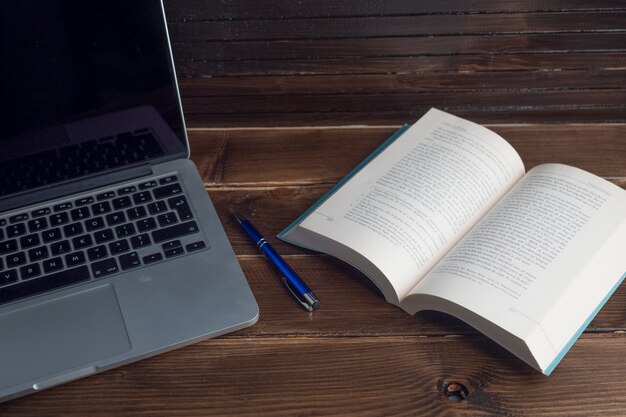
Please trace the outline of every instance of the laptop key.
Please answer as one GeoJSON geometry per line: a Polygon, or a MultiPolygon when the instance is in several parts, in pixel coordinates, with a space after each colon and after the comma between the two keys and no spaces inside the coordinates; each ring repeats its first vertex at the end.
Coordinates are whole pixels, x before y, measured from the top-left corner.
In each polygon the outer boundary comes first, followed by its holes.
{"type": "Polygon", "coordinates": [[[87,250],[87,254],[89,258],[90,261],[92,261],[103,258],[107,256],[108,256],[107,250],[105,245],[101,245],[94,247],[87,250]]]}
{"type": "Polygon", "coordinates": [[[151,203],[147,205],[149,213],[153,215],[156,214],[166,211],[167,211],[167,207],[164,201],[157,201],[151,203]]]}
{"type": "Polygon", "coordinates": [[[84,235],[78,236],[74,238],[73,238],[72,242],[75,249],[81,249],[93,245],[93,242],[91,237],[88,233],[84,235]]]}
{"type": "Polygon", "coordinates": [[[94,233],[94,236],[96,243],[101,243],[112,240],[114,239],[114,235],[112,230],[110,229],[106,229],[94,233]]]}
{"type": "Polygon", "coordinates": [[[0,272],[0,285],[2,285],[17,281],[18,277],[17,272],[14,268],[10,270],[0,272]]]}
{"type": "Polygon", "coordinates": [[[46,260],[45,259],[42,263],[45,274],[46,273],[54,272],[63,268],[62,258],[60,257],[56,257],[46,260]]]}
{"type": "Polygon", "coordinates": [[[176,181],[177,179],[176,175],[172,175],[170,176],[164,177],[158,180],[161,185],[170,183],[176,181]]]}
{"type": "Polygon", "coordinates": [[[51,251],[53,255],[57,255],[69,252],[71,250],[70,247],[70,242],[67,240],[62,240],[64,241],[56,242],[50,245],[51,251]]]}
{"type": "Polygon", "coordinates": [[[178,256],[184,254],[184,249],[181,247],[175,247],[164,251],[166,257],[169,258],[176,256],[178,256]]]}
{"type": "Polygon", "coordinates": [[[162,244],[162,248],[164,251],[169,249],[182,246],[180,240],[172,240],[174,241],[167,242],[162,244]]]}
{"type": "Polygon", "coordinates": [[[51,213],[51,209],[46,207],[41,209],[35,210],[32,213],[31,211],[31,216],[34,217],[38,217],[50,214],[51,213]]]}
{"type": "Polygon", "coordinates": [[[167,200],[170,209],[177,211],[181,220],[186,220],[192,217],[191,211],[184,195],[173,197],[167,200]],[[180,214],[185,214],[185,218],[180,214]]]}
{"type": "Polygon", "coordinates": [[[111,253],[112,254],[116,254],[124,252],[130,250],[130,247],[127,240],[123,239],[113,242],[112,241],[109,245],[109,249],[111,253]]]}
{"type": "Polygon", "coordinates": [[[85,226],[87,231],[92,231],[101,228],[105,226],[104,219],[101,217],[94,217],[96,218],[92,218],[85,221],[85,226]]]}
{"type": "Polygon", "coordinates": [[[8,267],[11,268],[16,266],[21,265],[26,263],[26,257],[25,253],[21,252],[18,252],[13,254],[6,257],[6,262],[8,267]]]}
{"type": "Polygon", "coordinates": [[[12,225],[11,225],[6,228],[6,230],[7,236],[12,237],[20,236],[26,233],[26,228],[24,223],[20,223],[12,225]]]}
{"type": "Polygon", "coordinates": [[[36,234],[29,234],[31,235],[27,235],[20,238],[20,243],[22,248],[24,249],[39,245],[41,243],[40,240],[39,236],[36,234]]]}
{"type": "Polygon", "coordinates": [[[42,230],[48,227],[48,224],[46,218],[39,218],[28,221],[28,228],[31,233],[34,232],[42,230]]]}
{"type": "Polygon", "coordinates": [[[139,232],[142,232],[153,229],[157,227],[157,225],[154,219],[152,218],[147,218],[136,222],[137,228],[139,232]]]}
{"type": "Polygon", "coordinates": [[[37,264],[29,264],[31,265],[27,265],[20,268],[20,274],[23,280],[24,279],[28,279],[33,278],[39,275],[41,275],[41,269],[39,265],[37,264]]]}
{"type": "Polygon", "coordinates": [[[207,246],[206,245],[204,241],[196,241],[198,242],[193,242],[189,244],[186,245],[186,249],[189,253],[190,252],[203,249],[207,246]]]}
{"type": "Polygon", "coordinates": [[[53,207],[54,212],[58,212],[67,210],[72,208],[73,206],[71,202],[63,202],[65,203],[61,203],[54,206],[53,207]]]}
{"type": "Polygon", "coordinates": [[[132,195],[135,204],[141,204],[146,203],[152,201],[152,197],[149,191],[143,191],[145,192],[140,192],[132,195]]]}
{"type": "Polygon", "coordinates": [[[0,288],[0,303],[5,303],[17,300],[26,297],[80,282],[89,280],[90,276],[89,269],[85,266],[79,267],[60,272],[43,277],[29,280],[13,285],[0,288]]]}
{"type": "Polygon", "coordinates": [[[147,216],[147,214],[146,209],[142,206],[137,206],[139,207],[135,207],[128,209],[127,208],[127,213],[129,220],[134,220],[147,216]]]}
{"type": "Polygon", "coordinates": [[[97,195],[96,194],[96,199],[99,201],[110,199],[115,197],[116,196],[115,192],[111,191],[109,191],[107,192],[101,193],[97,195]]]}
{"type": "Polygon", "coordinates": [[[129,207],[133,204],[128,196],[123,196],[125,197],[120,197],[113,200],[112,199],[113,207],[117,210],[129,207]]]}
{"type": "Polygon", "coordinates": [[[144,264],[149,264],[157,262],[163,259],[163,257],[161,253],[155,253],[143,257],[143,260],[144,264]]]}
{"type": "Polygon", "coordinates": [[[9,222],[11,223],[15,223],[24,221],[28,220],[29,216],[27,213],[23,213],[19,214],[9,217],[9,222]]]}
{"type": "Polygon", "coordinates": [[[174,183],[168,185],[157,188],[153,190],[154,195],[156,199],[160,199],[182,193],[182,188],[179,183],[174,183]]]}
{"type": "Polygon", "coordinates": [[[119,256],[119,262],[122,269],[123,270],[131,269],[137,267],[141,265],[137,252],[132,252],[127,254],[119,256]]]}
{"type": "Polygon", "coordinates": [[[71,213],[72,220],[76,221],[85,219],[90,217],[90,213],[88,207],[81,207],[71,210],[70,215],[71,213]]]}
{"type": "Polygon", "coordinates": [[[161,214],[157,216],[157,220],[158,220],[160,226],[168,226],[177,223],[178,221],[176,214],[173,212],[166,212],[168,213],[161,214]]]}
{"type": "Polygon", "coordinates": [[[109,258],[101,261],[95,262],[91,265],[91,267],[94,278],[98,278],[115,273],[119,271],[115,258],[109,258]]]}
{"type": "Polygon", "coordinates": [[[86,259],[84,254],[82,251],[78,251],[70,254],[65,255],[65,261],[67,266],[73,266],[85,263],[86,259]]]}
{"type": "Polygon", "coordinates": [[[83,233],[84,231],[81,223],[75,223],[73,224],[65,225],[63,229],[66,237],[69,237],[77,235],[83,233]]]}
{"type": "Polygon", "coordinates": [[[107,201],[101,201],[103,202],[96,203],[92,205],[91,204],[91,209],[94,215],[100,215],[111,211],[111,206],[109,202],[107,201]]]}
{"type": "Polygon", "coordinates": [[[118,195],[123,195],[135,192],[137,190],[135,186],[127,186],[117,190],[118,195]]]}
{"type": "Polygon", "coordinates": [[[157,181],[155,180],[152,180],[139,184],[139,189],[142,190],[143,190],[156,187],[157,185],[157,181]]]}
{"type": "Polygon", "coordinates": [[[152,232],[152,237],[155,243],[159,243],[164,241],[176,239],[176,238],[195,233],[199,231],[198,224],[194,221],[187,222],[168,227],[158,230],[152,232]]]}
{"type": "Polygon", "coordinates": [[[30,249],[28,253],[30,261],[33,262],[46,258],[49,256],[48,249],[46,246],[41,246],[36,248],[30,249]]]}
{"type": "Polygon", "coordinates": [[[128,223],[116,227],[115,230],[117,237],[120,238],[131,235],[135,234],[136,232],[134,225],[132,223],[128,223]]]}
{"type": "Polygon", "coordinates": [[[108,214],[106,217],[107,223],[110,227],[111,226],[119,224],[126,222],[126,218],[123,211],[118,211],[108,214]]]}
{"type": "Polygon", "coordinates": [[[48,243],[62,238],[62,236],[60,228],[55,228],[42,232],[42,235],[44,243],[48,243]]]}
{"type": "Polygon", "coordinates": [[[60,225],[68,222],[69,221],[69,217],[67,213],[66,212],[62,212],[60,213],[54,214],[49,217],[50,223],[53,226],[60,225]]]}
{"type": "Polygon", "coordinates": [[[0,243],[0,254],[5,254],[13,252],[17,250],[17,241],[16,239],[13,239],[1,242],[0,243]]]}
{"type": "Polygon", "coordinates": [[[150,236],[146,233],[144,233],[131,237],[131,243],[133,247],[133,249],[137,249],[151,244],[150,236]]]}
{"type": "Polygon", "coordinates": [[[94,202],[94,198],[92,197],[83,197],[85,198],[81,198],[75,201],[75,205],[80,206],[93,203],[94,202]]]}

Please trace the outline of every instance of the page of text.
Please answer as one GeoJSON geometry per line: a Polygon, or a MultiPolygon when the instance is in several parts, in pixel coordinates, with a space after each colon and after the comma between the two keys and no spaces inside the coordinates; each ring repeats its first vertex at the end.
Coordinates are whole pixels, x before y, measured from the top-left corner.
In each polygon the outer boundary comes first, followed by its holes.
{"type": "Polygon", "coordinates": [[[518,155],[507,142],[486,128],[437,110],[433,109],[366,166],[306,219],[301,226],[331,238],[357,251],[375,264],[392,283],[401,299],[452,246],[523,174],[524,168],[518,155]]]}
{"type": "MultiPolygon", "coordinates": [[[[575,317],[587,300],[571,298],[568,302],[575,311],[568,312],[561,307],[559,324],[552,330],[541,326],[563,294],[572,294],[582,272],[624,222],[626,203],[626,193],[614,185],[579,169],[557,164],[545,164],[531,170],[495,208],[419,283],[414,292],[436,294],[464,306],[506,329],[515,329],[521,334],[539,329],[555,353],[571,331],[568,320],[575,317]]],[[[600,290],[597,296],[603,297],[607,290],[603,289],[626,271],[614,272],[608,277],[599,277],[590,283],[600,290]]],[[[602,270],[595,266],[595,272],[602,276],[602,270]]]]}

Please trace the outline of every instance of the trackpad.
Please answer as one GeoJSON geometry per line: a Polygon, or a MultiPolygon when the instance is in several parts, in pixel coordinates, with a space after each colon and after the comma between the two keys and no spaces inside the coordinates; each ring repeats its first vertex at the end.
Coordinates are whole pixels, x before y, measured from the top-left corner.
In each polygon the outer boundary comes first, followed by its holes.
{"type": "Polygon", "coordinates": [[[128,351],[131,347],[114,289],[110,284],[48,301],[31,307],[0,315],[0,389],[4,389],[38,379],[45,379],[58,373],[92,365],[95,361],[128,351]]]}

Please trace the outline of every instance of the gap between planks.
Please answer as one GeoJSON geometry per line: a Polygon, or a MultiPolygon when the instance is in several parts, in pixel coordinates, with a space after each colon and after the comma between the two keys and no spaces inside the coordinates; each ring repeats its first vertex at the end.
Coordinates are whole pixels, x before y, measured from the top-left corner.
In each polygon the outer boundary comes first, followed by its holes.
{"type": "MultiPolygon", "coordinates": [[[[272,126],[242,127],[191,127],[187,128],[187,132],[199,132],[242,131],[266,131],[277,130],[282,131],[305,130],[331,130],[370,129],[383,130],[396,129],[402,126],[402,124],[381,125],[363,125],[359,124],[357,125],[301,126],[272,126]]],[[[481,125],[490,129],[504,127],[518,127],[544,125],[542,123],[513,123],[493,124],[494,123],[481,125]]],[[[626,127],[626,123],[570,123],[550,124],[550,126],[560,125],[567,126],[617,126],[626,127]]]]}

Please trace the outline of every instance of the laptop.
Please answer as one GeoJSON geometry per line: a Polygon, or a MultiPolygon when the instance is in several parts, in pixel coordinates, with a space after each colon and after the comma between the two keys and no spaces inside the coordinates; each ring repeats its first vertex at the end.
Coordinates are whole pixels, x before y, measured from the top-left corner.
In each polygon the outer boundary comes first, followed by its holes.
{"type": "Polygon", "coordinates": [[[252,325],[258,319],[258,307],[194,165],[189,159],[189,149],[162,4],[153,0],[103,0],[95,1],[15,1],[1,10],[0,65],[0,298],[0,401],[4,401],[252,325]]]}

